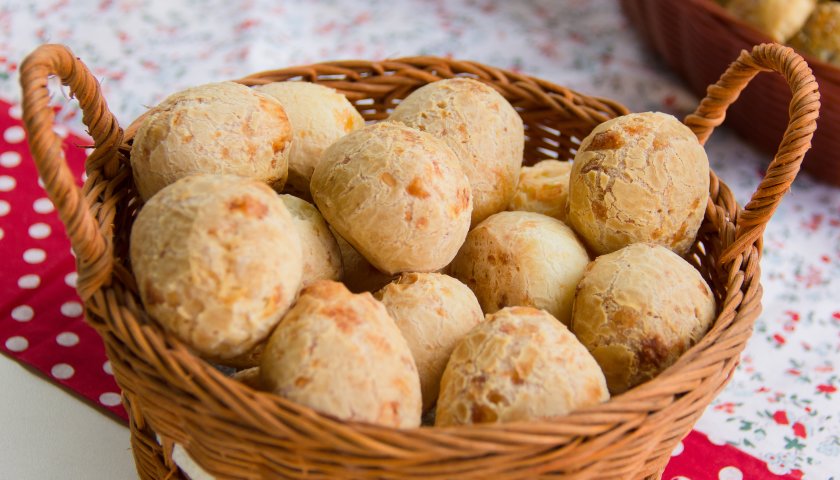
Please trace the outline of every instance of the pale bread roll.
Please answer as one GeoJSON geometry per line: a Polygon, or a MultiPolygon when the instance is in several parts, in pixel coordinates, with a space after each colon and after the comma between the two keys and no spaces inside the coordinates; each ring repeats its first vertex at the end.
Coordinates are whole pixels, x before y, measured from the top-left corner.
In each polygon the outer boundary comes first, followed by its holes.
{"type": "Polygon", "coordinates": [[[563,324],[546,312],[528,307],[509,307],[492,314],[464,337],[454,350],[443,375],[436,413],[435,426],[541,420],[562,416],[581,408],[596,405],[607,400],[609,396],[604,376],[598,365],[586,349],[563,324]]]}
{"type": "Polygon", "coordinates": [[[734,16],[752,25],[769,36],[777,42],[784,43],[801,29],[803,25],[816,6],[818,0],[728,0],[725,6],[734,16]]]}
{"type": "Polygon", "coordinates": [[[471,222],[473,226],[492,214],[505,210],[515,191],[524,151],[524,129],[522,119],[506,99],[490,86],[470,78],[453,78],[434,82],[424,86],[412,93],[397,106],[389,119],[429,133],[445,141],[456,153],[469,180],[473,195],[473,208],[471,222]]]}
{"type": "Polygon", "coordinates": [[[279,196],[291,214],[301,241],[303,260],[303,276],[300,286],[304,287],[322,279],[339,280],[343,275],[341,253],[337,242],[325,220],[315,206],[306,201],[288,194],[284,194],[279,196]]]}
{"type": "Polygon", "coordinates": [[[543,160],[530,167],[522,167],[516,191],[509,204],[508,209],[512,211],[527,211],[539,213],[561,220],[565,220],[569,181],[571,169],[571,162],[554,160],[543,160]]]}
{"type": "Polygon", "coordinates": [[[618,394],[651,379],[673,363],[705,334],[715,317],[715,299],[709,287],[695,268],[676,254],[661,246],[649,244],[634,244],[610,254],[599,257],[588,266],[576,294],[571,328],[580,341],[589,349],[605,373],[611,393],[618,394]]]}
{"type": "Polygon", "coordinates": [[[311,190],[316,205],[333,228],[382,273],[393,274],[408,271],[437,271],[451,261],[467,234],[472,206],[470,186],[453,151],[442,142],[429,134],[393,122],[383,122],[357,130],[342,138],[326,150],[312,177],[311,190]]]}
{"type": "Polygon", "coordinates": [[[256,87],[256,90],[276,98],[283,106],[291,124],[293,138],[289,151],[289,169],[287,187],[307,198],[310,197],[310,180],[315,167],[325,149],[341,137],[354,130],[362,127],[365,123],[363,118],[345,96],[334,89],[322,85],[306,82],[276,82],[256,87]]]}
{"type": "Polygon", "coordinates": [[[418,373],[408,345],[383,305],[368,293],[352,294],[340,283],[322,280],[303,289],[298,300],[272,334],[262,358],[261,371],[263,384],[267,390],[298,403],[343,420],[364,422],[398,428],[412,428],[420,425],[422,403],[418,373]]]}
{"type": "Polygon", "coordinates": [[[184,178],[166,187],[146,203],[139,213],[131,231],[130,257],[141,298],[149,314],[177,337],[208,358],[231,358],[245,353],[266,338],[293,301],[299,288],[303,269],[300,242],[292,217],[277,194],[264,184],[246,178],[229,175],[197,175],[184,178]]]}
{"type": "Polygon", "coordinates": [[[449,358],[458,341],[476,325],[484,319],[482,311],[472,291],[465,285],[452,277],[436,273],[405,273],[393,282],[387,285],[375,295],[385,306],[389,314],[393,318],[407,342],[414,358],[419,372],[424,411],[428,411],[437,400],[440,380],[449,358]]]}
{"type": "Polygon", "coordinates": [[[704,216],[709,194],[709,164],[705,151],[691,130],[671,115],[648,112],[628,115],[609,120],[596,127],[582,142],[575,157],[570,177],[567,222],[584,240],[593,252],[599,255],[612,252],[632,243],[650,242],[662,245],[680,254],[685,254],[693,243],[704,216]]]}
{"type": "Polygon", "coordinates": [[[231,81],[194,87],[172,95],[151,110],[137,131],[133,144],[130,157],[134,181],[140,195],[145,200],[167,185],[190,174],[233,174],[259,180],[278,190],[284,186],[288,170],[288,148],[292,138],[291,126],[282,105],[276,99],[231,81]]]}
{"type": "Polygon", "coordinates": [[[448,273],[466,284],[472,289],[485,313],[492,313],[506,306],[530,306],[546,310],[565,324],[569,323],[575,289],[590,258],[584,246],[571,229],[559,220],[534,212],[502,212],[489,217],[473,229],[453,262],[448,268],[448,273]]]}

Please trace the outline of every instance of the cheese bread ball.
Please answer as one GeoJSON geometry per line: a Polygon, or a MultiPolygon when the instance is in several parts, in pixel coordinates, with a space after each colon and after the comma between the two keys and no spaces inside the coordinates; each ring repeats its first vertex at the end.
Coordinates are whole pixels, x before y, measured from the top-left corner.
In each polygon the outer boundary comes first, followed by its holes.
{"type": "Polygon", "coordinates": [[[588,266],[576,294],[571,328],[580,341],[589,349],[604,371],[611,394],[618,394],[651,379],[673,363],[705,334],[715,317],[715,300],[709,287],[695,268],[680,257],[664,247],[651,244],[634,244],[613,253],[599,257],[588,266]]]}
{"type": "Polygon", "coordinates": [[[670,115],[649,112],[622,116],[605,122],[594,129],[583,141],[575,157],[570,177],[567,222],[597,255],[610,253],[632,243],[650,242],[662,245],[680,254],[686,253],[693,243],[703,219],[709,193],[709,164],[705,151],[689,128],[670,115]]]}
{"type": "Polygon", "coordinates": [[[790,43],[793,47],[817,58],[822,61],[840,66],[840,3],[821,3],[811,15],[801,30],[792,38],[790,43]]]}
{"type": "Polygon", "coordinates": [[[470,78],[455,78],[433,82],[424,86],[412,93],[399,104],[389,118],[429,133],[445,141],[456,153],[469,180],[473,194],[472,226],[494,213],[505,210],[515,191],[524,151],[524,129],[522,119],[506,99],[490,86],[470,78]]]}
{"type": "Polygon", "coordinates": [[[311,190],[316,205],[332,227],[374,266],[384,273],[391,274],[408,271],[433,271],[441,269],[451,261],[468,233],[472,203],[469,183],[452,149],[431,135],[393,122],[382,122],[357,130],[342,138],[326,150],[312,177],[311,190]]]}
{"type": "Polygon", "coordinates": [[[528,307],[509,307],[490,315],[459,342],[448,363],[441,381],[435,425],[440,426],[537,420],[565,415],[577,409],[596,405],[607,400],[609,396],[603,373],[587,350],[563,324],[546,312],[528,307]]]}
{"type": "Polygon", "coordinates": [[[375,295],[384,305],[404,336],[415,360],[419,372],[424,411],[429,410],[437,400],[440,380],[447,362],[458,341],[483,319],[483,314],[473,292],[464,284],[449,276],[435,273],[406,273],[385,287],[375,295]]]}
{"type": "Polygon", "coordinates": [[[300,240],[292,217],[277,194],[264,184],[250,179],[229,175],[194,175],[182,179],[166,187],[146,203],[139,213],[131,231],[130,256],[140,295],[148,313],[177,337],[208,358],[226,359],[242,355],[266,338],[293,301],[299,288],[303,269],[300,240]]]}
{"type": "Polygon", "coordinates": [[[280,195],[280,197],[291,214],[301,241],[303,260],[303,276],[300,286],[304,287],[319,279],[339,280],[342,275],[341,253],[337,242],[325,220],[313,205],[306,201],[288,194],[280,195]]]}
{"type": "Polygon", "coordinates": [[[517,189],[509,204],[509,210],[516,211],[529,211],[543,214],[561,220],[565,220],[567,198],[570,174],[572,166],[570,162],[554,160],[544,160],[532,166],[521,168],[517,189]]]}
{"type": "Polygon", "coordinates": [[[277,82],[255,87],[256,90],[276,98],[283,106],[291,124],[293,137],[289,152],[289,168],[287,187],[308,198],[310,189],[310,180],[316,164],[324,150],[341,137],[354,130],[362,127],[365,123],[363,118],[344,95],[331,88],[308,82],[277,82]]]}
{"type": "Polygon", "coordinates": [[[263,385],[269,390],[293,401],[344,420],[366,422],[388,427],[405,428],[416,427],[420,425],[422,403],[418,373],[408,345],[383,305],[368,293],[352,294],[340,283],[322,280],[303,289],[298,300],[272,334],[262,358],[261,368],[263,385]]]}
{"type": "Polygon", "coordinates": [[[727,0],[726,8],[736,17],[752,25],[769,36],[777,42],[785,42],[795,34],[803,25],[816,6],[817,0],[727,0]]]}
{"type": "Polygon", "coordinates": [[[394,276],[383,273],[378,270],[372,265],[351,245],[339,235],[331,229],[339,247],[342,259],[343,271],[342,282],[352,293],[375,292],[393,280],[394,276]]]}
{"type": "Polygon", "coordinates": [[[545,310],[565,324],[569,323],[575,289],[590,259],[584,246],[569,227],[559,220],[532,212],[502,212],[489,217],[470,232],[463,246],[449,268],[449,274],[465,283],[472,289],[485,313],[492,313],[506,306],[531,306],[545,310]]]}
{"type": "Polygon", "coordinates": [[[282,189],[287,178],[289,145],[292,139],[292,129],[280,101],[232,81],[194,87],[172,95],[151,110],[140,126],[134,139],[130,157],[134,181],[141,197],[146,200],[167,185],[187,175],[202,173],[239,175],[259,180],[278,190],[282,189]]]}

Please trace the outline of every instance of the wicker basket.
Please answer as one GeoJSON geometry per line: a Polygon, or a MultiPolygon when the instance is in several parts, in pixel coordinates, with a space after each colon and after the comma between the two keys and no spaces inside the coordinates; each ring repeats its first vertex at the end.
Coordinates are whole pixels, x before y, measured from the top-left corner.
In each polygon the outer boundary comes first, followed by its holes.
{"type": "MultiPolygon", "coordinates": [[[[279,397],[251,389],[221,374],[150,320],[140,302],[127,256],[130,228],[141,203],[133,186],[129,160],[134,123],[124,134],[107,107],[94,76],[66,47],[46,44],[30,55],[21,67],[24,118],[31,149],[46,188],[67,230],[77,256],[78,290],[85,303],[87,320],[103,338],[130,420],[132,444],[138,471],[143,479],[176,478],[183,476],[171,459],[172,443],[179,443],[205,469],[219,478],[532,478],[539,477],[589,479],[658,477],[663,470],[673,449],[729,379],[760,310],[759,262],[763,229],[794,178],[809,146],[819,109],[817,86],[807,64],[789,48],[764,44],[740,56],[686,122],[703,142],[723,119],[726,108],[758,72],[778,71],[794,91],[790,121],[778,152],[749,204],[742,211],[726,186],[712,173],[706,216],[690,258],[711,285],[720,309],[711,331],[661,376],[605,403],[547,422],[400,430],[340,421],[279,397]],[[52,132],[54,114],[48,103],[47,77],[57,74],[78,98],[96,147],[87,162],[88,181],[79,190],[62,154],[61,140],[52,132]]],[[[344,61],[258,73],[239,81],[247,85],[286,80],[314,81],[337,88],[356,104],[367,120],[383,119],[396,102],[424,84],[457,75],[470,75],[495,87],[518,109],[527,127],[526,162],[531,164],[549,154],[568,160],[583,137],[601,121],[627,112],[615,102],[587,97],[542,80],[474,63],[431,57],[418,57],[378,62],[344,61]]]]}
{"type": "MultiPolygon", "coordinates": [[[[621,0],[624,12],[642,35],[699,97],[705,95],[706,86],[715,81],[720,73],[741,50],[759,44],[772,41],[766,34],[733,17],[713,0],[621,0]]],[[[787,106],[791,98],[789,88],[780,77],[764,77],[756,80],[749,90],[745,91],[740,101],[729,110],[727,123],[748,141],[766,152],[774,152],[789,120],[787,106]]],[[[840,68],[806,55],[807,61],[819,83],[823,103],[821,127],[813,140],[813,149],[803,167],[818,180],[840,186],[840,89],[840,68]]]]}

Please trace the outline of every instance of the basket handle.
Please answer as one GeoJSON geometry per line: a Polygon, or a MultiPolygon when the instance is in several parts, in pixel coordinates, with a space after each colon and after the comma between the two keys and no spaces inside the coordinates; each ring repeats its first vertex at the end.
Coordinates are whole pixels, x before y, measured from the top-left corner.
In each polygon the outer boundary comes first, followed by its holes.
{"type": "Polygon", "coordinates": [[[116,176],[119,165],[118,149],[123,140],[123,133],[101,94],[100,86],[91,72],[67,47],[60,45],[42,45],[25,59],[20,68],[20,81],[23,92],[22,111],[30,149],[47,193],[56,207],[59,217],[65,226],[76,257],[78,274],[77,289],[82,299],[86,301],[102,286],[109,282],[113,268],[112,251],[112,226],[109,221],[101,226],[90,209],[96,206],[97,196],[91,189],[92,181],[86,182],[84,191],[76,185],[74,176],[67,163],[62,147],[62,141],[53,131],[56,116],[49,104],[48,77],[57,75],[65,86],[69,86],[71,94],[77,98],[83,111],[83,121],[95,143],[95,149],[86,162],[87,175],[103,174],[107,179],[116,176]]]}
{"type": "Polygon", "coordinates": [[[738,59],[732,63],[716,84],[709,86],[707,94],[694,113],[687,116],[684,122],[697,136],[703,145],[714,129],[724,121],[727,107],[739,98],[740,93],[759,72],[774,71],[784,76],[793,94],[789,109],[789,122],[778,149],[763,178],[750,200],[735,220],[735,240],[720,256],[721,264],[728,263],[744,252],[760,238],[766,226],[797,174],[805,154],[810,147],[820,109],[820,97],[816,80],[806,62],[791,48],[773,43],[755,46],[751,52],[742,51],[738,59]]]}

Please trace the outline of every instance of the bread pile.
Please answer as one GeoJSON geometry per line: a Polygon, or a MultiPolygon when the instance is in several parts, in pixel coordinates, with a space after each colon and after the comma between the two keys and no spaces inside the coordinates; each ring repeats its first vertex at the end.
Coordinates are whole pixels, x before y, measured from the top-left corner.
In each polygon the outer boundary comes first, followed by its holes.
{"type": "Polygon", "coordinates": [[[840,66],[840,4],[832,1],[822,0],[722,0],[721,2],[733,16],[751,25],[765,33],[777,42],[786,43],[795,48],[824,62],[840,66]]]}
{"type": "Polygon", "coordinates": [[[715,317],[715,298],[699,271],[686,261],[704,216],[709,190],[709,161],[692,132],[671,116],[657,113],[632,114],[605,122],[583,139],[572,164],[551,159],[523,168],[525,129],[517,111],[494,88],[474,79],[456,78],[430,83],[405,98],[386,121],[367,125],[344,95],[324,86],[289,81],[249,88],[233,83],[208,84],[175,94],[150,111],[137,132],[131,156],[134,181],[143,203],[131,231],[130,260],[145,310],[171,334],[208,361],[235,368],[234,379],[251,388],[266,390],[336,418],[396,428],[419,427],[422,419],[440,426],[547,419],[598,404],[657,376],[704,335],[715,317]]]}

